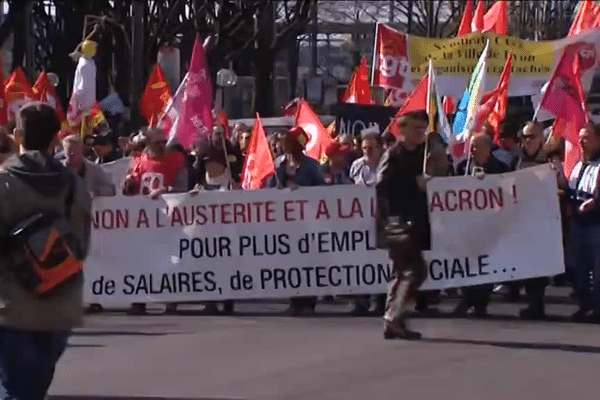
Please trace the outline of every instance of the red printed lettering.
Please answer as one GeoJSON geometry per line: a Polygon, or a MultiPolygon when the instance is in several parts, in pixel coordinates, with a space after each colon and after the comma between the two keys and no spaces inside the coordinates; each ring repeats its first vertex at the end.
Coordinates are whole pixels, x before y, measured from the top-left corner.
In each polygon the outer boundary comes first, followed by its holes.
{"type": "Polygon", "coordinates": [[[327,202],[324,200],[319,200],[318,206],[317,207],[317,211],[315,219],[317,220],[321,219],[321,216],[324,216],[328,221],[330,218],[330,214],[328,209],[327,202]]]}

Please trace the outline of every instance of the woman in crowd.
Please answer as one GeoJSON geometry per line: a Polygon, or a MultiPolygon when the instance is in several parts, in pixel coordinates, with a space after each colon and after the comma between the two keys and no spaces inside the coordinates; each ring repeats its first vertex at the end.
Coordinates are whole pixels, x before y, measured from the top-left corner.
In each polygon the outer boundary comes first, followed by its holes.
{"type": "MultiPolygon", "coordinates": [[[[322,172],[321,167],[317,161],[307,156],[304,152],[305,147],[309,140],[307,133],[300,127],[293,127],[283,138],[283,146],[284,154],[275,160],[275,174],[269,180],[268,187],[275,188],[285,188],[296,189],[302,186],[316,186],[325,185],[325,180],[322,172]]],[[[312,296],[305,296],[301,297],[295,297],[290,300],[290,306],[287,312],[292,315],[301,315],[304,313],[314,313],[316,305],[316,297],[312,296]]]]}

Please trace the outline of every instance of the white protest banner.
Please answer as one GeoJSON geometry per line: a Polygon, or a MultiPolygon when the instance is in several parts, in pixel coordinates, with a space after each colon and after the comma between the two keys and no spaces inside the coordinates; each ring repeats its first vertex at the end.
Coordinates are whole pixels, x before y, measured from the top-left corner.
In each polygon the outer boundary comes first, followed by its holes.
{"type": "Polygon", "coordinates": [[[375,249],[373,194],[371,190],[351,185],[339,187],[306,188],[294,191],[271,189],[251,191],[203,192],[193,197],[187,194],[165,196],[164,200],[151,200],[142,196],[131,197],[97,198],[92,218],[92,247],[86,270],[86,299],[93,302],[178,301],[281,297],[309,294],[318,295],[383,292],[390,275],[385,251],[375,249]]]}
{"type": "Polygon", "coordinates": [[[489,175],[483,180],[474,177],[434,178],[428,184],[429,209],[432,232],[432,250],[426,253],[425,257],[428,263],[428,280],[422,285],[423,290],[444,288],[523,279],[533,277],[558,275],[564,271],[562,236],[556,177],[548,164],[502,175],[489,175]]]}
{"type": "MultiPolygon", "coordinates": [[[[252,191],[204,192],[193,197],[189,194],[167,195],[162,201],[139,197],[96,198],[92,221],[92,248],[86,267],[86,300],[99,303],[149,301],[191,301],[258,298],[282,298],[299,295],[331,295],[380,293],[385,291],[390,275],[386,251],[375,249],[374,207],[374,189],[349,185],[334,187],[303,188],[294,191],[270,189],[252,191]]],[[[491,175],[482,180],[471,177],[435,178],[428,185],[432,230],[432,250],[424,252],[428,268],[428,278],[422,289],[437,289],[554,275],[563,271],[560,219],[555,176],[548,165],[502,175],[491,175]]]]}
{"type": "Polygon", "coordinates": [[[115,161],[101,165],[102,169],[110,176],[111,180],[116,187],[118,192],[120,192],[121,185],[123,184],[127,171],[130,166],[133,159],[132,157],[125,157],[115,161]]]}

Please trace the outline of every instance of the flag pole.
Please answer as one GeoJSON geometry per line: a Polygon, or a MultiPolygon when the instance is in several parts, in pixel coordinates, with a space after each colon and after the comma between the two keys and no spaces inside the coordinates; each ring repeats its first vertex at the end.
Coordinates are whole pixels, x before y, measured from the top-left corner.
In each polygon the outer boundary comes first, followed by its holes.
{"type": "Polygon", "coordinates": [[[378,34],[379,30],[379,22],[376,23],[375,36],[375,43],[373,51],[372,71],[371,72],[371,87],[373,87],[375,72],[376,65],[378,64],[377,55],[378,34]]]}

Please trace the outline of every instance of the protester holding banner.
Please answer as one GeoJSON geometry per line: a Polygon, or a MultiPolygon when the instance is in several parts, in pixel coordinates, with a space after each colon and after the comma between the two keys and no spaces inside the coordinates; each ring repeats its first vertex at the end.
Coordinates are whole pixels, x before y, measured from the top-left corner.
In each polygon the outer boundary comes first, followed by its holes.
{"type": "Polygon", "coordinates": [[[570,177],[568,192],[572,203],[573,214],[568,243],[567,267],[572,269],[575,290],[580,309],[572,316],[574,321],[583,322],[600,322],[600,184],[600,128],[590,121],[581,131],[579,135],[580,142],[583,153],[583,160],[577,163],[570,177]],[[590,285],[590,275],[592,275],[592,281],[590,285]]]}
{"type": "MultiPolygon", "coordinates": [[[[548,158],[543,147],[544,143],[544,136],[540,125],[535,122],[528,122],[522,130],[521,140],[522,153],[515,169],[522,169],[544,164],[548,162],[548,158]]],[[[542,319],[545,315],[544,297],[545,289],[549,281],[548,277],[541,277],[526,280],[521,282],[525,287],[527,297],[528,307],[520,311],[520,317],[524,319],[542,319]]],[[[519,285],[516,281],[513,285],[519,285]]]]}
{"type": "Polygon", "coordinates": [[[383,142],[379,130],[375,127],[363,130],[361,134],[362,140],[362,146],[363,156],[352,163],[350,170],[350,177],[356,185],[374,186],[377,178],[377,170],[383,151],[383,142]]]}
{"type": "MultiPolygon", "coordinates": [[[[239,150],[228,141],[225,137],[225,127],[217,122],[213,128],[209,137],[205,138],[198,143],[199,149],[199,154],[204,154],[206,148],[215,147],[219,147],[227,155],[228,169],[230,171],[232,179],[236,182],[240,182],[241,174],[243,166],[243,158],[239,150]]],[[[194,166],[197,177],[202,181],[206,175],[206,169],[201,157],[197,157],[194,166]]]]}
{"type": "MultiPolygon", "coordinates": [[[[302,186],[320,186],[326,184],[322,172],[321,167],[317,161],[307,156],[304,152],[305,146],[309,141],[309,137],[305,131],[300,127],[294,127],[284,136],[282,141],[284,154],[276,159],[275,164],[275,173],[268,182],[268,187],[273,188],[277,187],[281,189],[285,188],[296,189],[302,186]]],[[[290,300],[290,306],[287,312],[292,315],[300,315],[305,312],[314,313],[316,305],[316,297],[295,297],[290,300]]]]}
{"type": "Polygon", "coordinates": [[[384,339],[398,338],[410,340],[421,339],[421,334],[409,329],[407,322],[409,310],[408,303],[414,299],[414,292],[427,277],[426,266],[421,250],[430,246],[430,232],[424,168],[426,132],[430,116],[424,111],[412,111],[400,117],[397,122],[400,134],[397,144],[386,152],[380,162],[376,187],[377,207],[378,247],[387,248],[393,271],[389,285],[384,318],[385,322],[384,339]]]}
{"type": "MultiPolygon", "coordinates": [[[[161,132],[156,130],[147,130],[147,145],[143,153],[134,159],[130,168],[130,172],[123,183],[123,195],[148,195],[156,200],[161,194],[169,192],[187,192],[189,183],[186,159],[180,152],[166,147],[166,141],[163,137],[161,132]]],[[[146,310],[145,303],[133,303],[130,314],[144,314],[146,310]]]]}
{"type": "MultiPolygon", "coordinates": [[[[377,178],[377,171],[380,160],[383,154],[383,142],[378,128],[374,126],[364,129],[361,133],[361,144],[363,155],[352,163],[350,170],[350,177],[356,185],[362,185],[372,187],[376,184],[377,178]]],[[[370,306],[370,295],[365,295],[356,297],[352,313],[356,315],[366,314],[369,310],[370,306]]],[[[377,304],[375,314],[383,314],[385,310],[385,295],[376,295],[376,302],[377,304]]]]}
{"type": "Polygon", "coordinates": [[[349,158],[351,151],[350,147],[337,141],[332,141],[325,150],[325,154],[326,158],[322,165],[323,173],[326,183],[330,185],[347,184],[351,184],[353,183],[351,179],[348,175],[349,163],[349,158]]]}
{"type": "MultiPolygon", "coordinates": [[[[470,152],[468,158],[459,164],[457,168],[457,173],[459,176],[470,175],[483,179],[486,174],[500,174],[509,172],[510,168],[492,154],[492,150],[493,142],[491,137],[484,133],[478,133],[471,139],[470,152]]],[[[478,318],[487,316],[487,309],[493,285],[487,284],[463,288],[463,299],[455,309],[454,313],[458,316],[465,316],[471,308],[475,308],[475,314],[478,318]]]]}
{"type": "MultiPolygon", "coordinates": [[[[232,178],[229,172],[227,164],[228,164],[225,154],[221,146],[209,146],[203,150],[203,153],[199,155],[206,170],[204,179],[198,179],[198,182],[189,193],[192,196],[196,196],[203,191],[227,191],[241,188],[232,178]]],[[[204,312],[211,315],[218,315],[219,311],[218,306],[219,302],[206,302],[204,312]]],[[[231,300],[222,301],[224,314],[231,314],[234,310],[234,302],[231,300]]],[[[169,303],[167,306],[167,312],[172,313],[176,312],[177,303],[169,303]]]]}
{"type": "MultiPolygon", "coordinates": [[[[448,177],[454,174],[452,159],[448,153],[447,148],[440,134],[436,132],[430,132],[427,136],[427,151],[425,165],[425,171],[428,176],[435,177],[448,177]]],[[[430,304],[440,303],[440,290],[433,291],[420,291],[417,296],[416,303],[416,311],[423,313],[431,312],[430,304]]]]}

